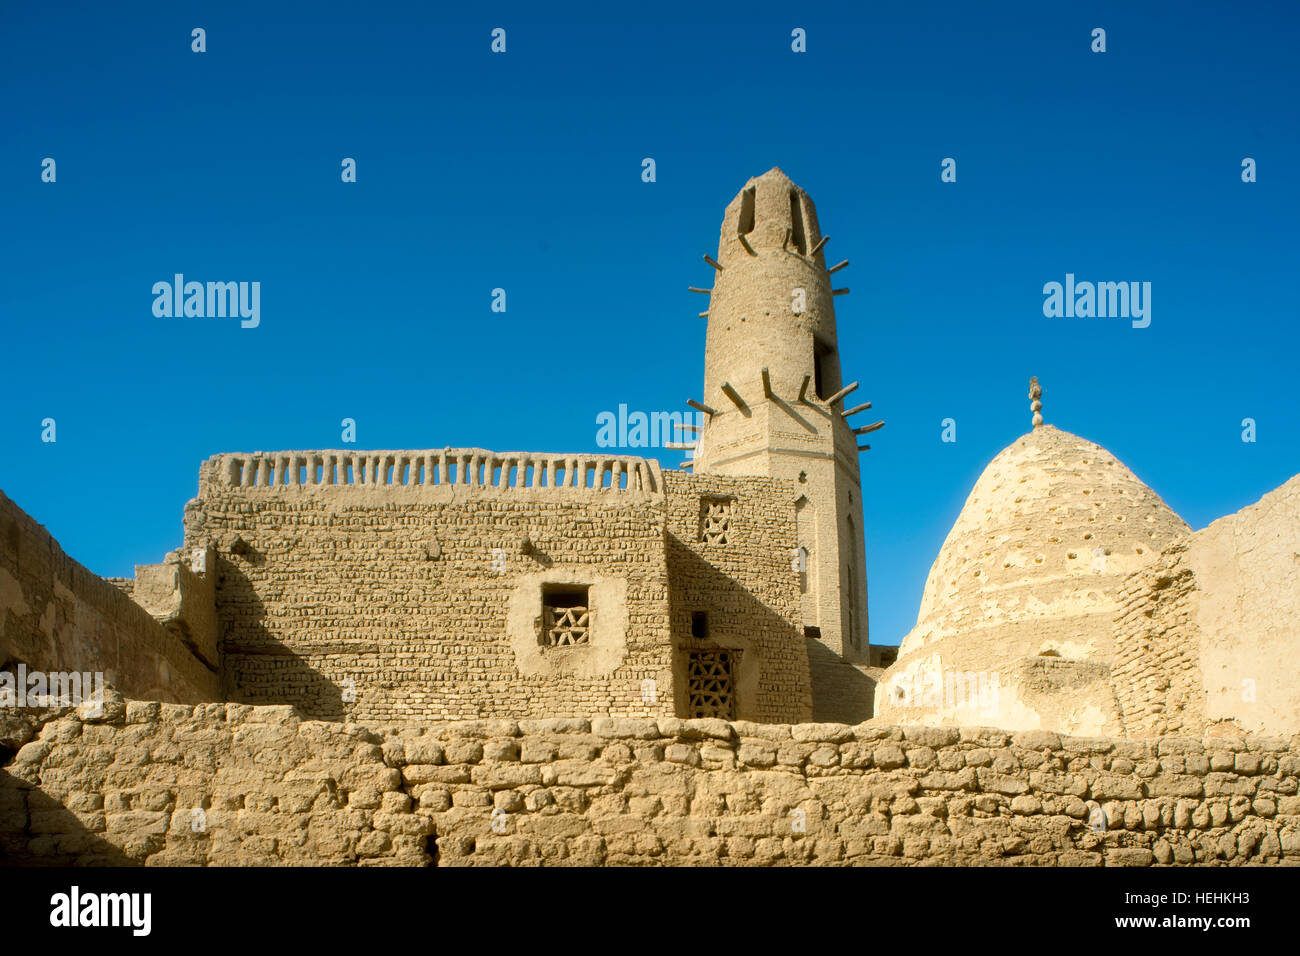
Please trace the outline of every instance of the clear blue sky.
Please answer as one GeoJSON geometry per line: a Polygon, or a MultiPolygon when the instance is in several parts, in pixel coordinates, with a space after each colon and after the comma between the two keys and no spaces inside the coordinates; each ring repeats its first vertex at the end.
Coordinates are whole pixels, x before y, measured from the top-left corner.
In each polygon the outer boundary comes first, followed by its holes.
{"type": "Polygon", "coordinates": [[[777,164],[811,194],[851,295],[836,300],[844,371],[888,423],[863,457],[872,640],[895,644],[913,623],[927,570],[974,480],[994,454],[1029,428],[1027,378],[1042,379],[1047,421],[1106,445],[1195,527],[1247,505],[1300,470],[1297,309],[1300,15],[1293,4],[959,3],[877,5],[642,4],[562,13],[534,3],[447,14],[426,3],[4,4],[0,14],[0,248],[4,367],[0,380],[0,488],[51,530],[69,553],[102,575],[128,575],[176,546],[201,459],[221,451],[340,447],[340,420],[357,420],[359,449],[475,445],[503,450],[594,451],[600,411],[678,410],[701,389],[704,324],[688,284],[708,285],[722,209],[748,178],[777,164]],[[191,279],[261,281],[261,324],[153,317],[151,286],[179,271],[191,279]],[[1152,324],[1044,317],[1042,286],[1070,272],[1082,279],[1152,282],[1152,324]],[[342,158],[357,158],[358,183],[340,183],[342,158]],[[940,183],[942,158],[958,160],[958,182],[940,183]],[[190,52],[192,27],[207,29],[207,53],[190,52]],[[507,53],[491,54],[489,32],[507,29],[507,53]],[[1092,28],[1107,29],[1107,53],[1090,52],[1092,28]],[[806,28],[808,53],[790,51],[792,28],[806,28]],[[1241,182],[1242,158],[1258,161],[1258,183],[1241,182]],[[57,160],[57,183],[40,182],[42,158],[57,160]],[[507,289],[507,313],[489,311],[494,287],[507,289]],[[1257,419],[1258,442],[1240,441],[1244,417],[1257,419]],[[642,158],[657,160],[657,183],[641,182],[642,158]],[[957,443],[939,441],[945,417],[957,420],[957,443]],[[45,417],[57,420],[57,443],[40,441],[45,417]]]}

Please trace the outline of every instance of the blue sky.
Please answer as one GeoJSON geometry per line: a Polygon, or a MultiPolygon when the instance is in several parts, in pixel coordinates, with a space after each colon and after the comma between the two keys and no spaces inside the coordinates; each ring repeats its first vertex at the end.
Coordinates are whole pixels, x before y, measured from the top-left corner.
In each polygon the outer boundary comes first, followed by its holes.
{"type": "Polygon", "coordinates": [[[599,412],[678,410],[701,390],[704,325],[688,285],[709,285],[722,209],[748,178],[778,164],[815,199],[831,258],[850,258],[837,308],[844,376],[888,423],[862,455],[872,641],[895,644],[913,623],[928,568],[973,482],[994,454],[1029,428],[1027,378],[1041,378],[1047,421],[1106,445],[1196,528],[1250,503],[1300,470],[1296,287],[1300,14],[1290,5],[951,3],[875,5],[650,4],[617,11],[503,4],[456,15],[425,4],[170,3],[115,5],[6,4],[0,12],[0,247],[4,372],[0,379],[0,487],[94,572],[120,576],[176,547],[201,460],[215,452],[340,447],[340,420],[356,419],[358,449],[477,445],[501,450],[594,451],[599,412]],[[262,323],[153,317],[151,285],[180,271],[190,279],[260,281],[262,323]],[[1043,284],[1070,273],[1095,281],[1151,281],[1153,323],[1043,317],[1043,284]],[[492,28],[507,29],[507,53],[489,52],[492,28]],[[942,158],[957,159],[957,183],[940,183],[942,158]],[[358,182],[340,182],[342,158],[358,160],[358,182]],[[207,53],[191,53],[191,28],[207,30],[207,53]],[[507,289],[507,312],[490,312],[491,289],[507,289]],[[807,53],[790,51],[792,28],[807,30],[807,53]],[[1107,52],[1090,52],[1092,28],[1107,30],[1107,52]],[[1258,182],[1241,182],[1242,158],[1257,160],[1258,182]],[[957,442],[940,442],[942,419],[957,420],[957,442]],[[57,420],[57,443],[41,442],[42,419],[57,420]],[[43,158],[57,160],[57,182],[41,183],[43,158]],[[642,158],[656,159],[657,182],[641,182],[642,158]],[[1246,417],[1257,420],[1257,442],[1240,440],[1246,417]]]}

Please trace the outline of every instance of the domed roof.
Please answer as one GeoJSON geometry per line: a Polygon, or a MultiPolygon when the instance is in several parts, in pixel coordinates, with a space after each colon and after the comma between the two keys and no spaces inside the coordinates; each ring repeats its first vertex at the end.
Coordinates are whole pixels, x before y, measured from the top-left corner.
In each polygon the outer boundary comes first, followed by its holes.
{"type": "Polygon", "coordinates": [[[929,573],[916,625],[900,647],[900,660],[939,644],[944,645],[943,657],[954,665],[985,666],[1025,656],[1041,655],[1109,662],[1112,656],[1111,624],[1122,579],[1191,529],[1146,485],[1109,452],[1094,443],[1051,426],[1041,424],[998,454],[978,479],[929,573]]]}

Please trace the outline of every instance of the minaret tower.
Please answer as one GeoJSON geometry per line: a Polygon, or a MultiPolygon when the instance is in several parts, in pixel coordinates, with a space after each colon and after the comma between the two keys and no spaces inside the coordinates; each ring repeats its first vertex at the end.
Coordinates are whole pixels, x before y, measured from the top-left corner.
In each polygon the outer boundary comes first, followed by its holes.
{"type": "Polygon", "coordinates": [[[706,414],[706,423],[697,438],[693,464],[696,473],[781,477],[794,482],[798,546],[792,558],[792,573],[800,573],[804,634],[808,637],[816,719],[829,719],[856,677],[844,665],[869,663],[865,554],[858,456],[858,436],[879,428],[884,422],[853,428],[848,417],[871,407],[869,401],[845,410],[845,400],[858,386],[842,382],[833,299],[849,289],[832,289],[831,276],[848,262],[826,268],[825,245],[812,200],[777,167],[749,181],[725,210],[716,260],[704,256],[715,272],[709,296],[703,401],[689,403],[706,414]]]}

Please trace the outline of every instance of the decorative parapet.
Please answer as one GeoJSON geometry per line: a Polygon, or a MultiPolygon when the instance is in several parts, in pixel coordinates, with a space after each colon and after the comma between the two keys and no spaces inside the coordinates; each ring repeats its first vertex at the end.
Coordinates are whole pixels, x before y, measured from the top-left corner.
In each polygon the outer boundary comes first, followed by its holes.
{"type": "Polygon", "coordinates": [[[295,451],[260,453],[227,453],[214,456],[205,463],[203,481],[212,486],[252,492],[275,492],[290,489],[346,488],[371,490],[395,488],[452,488],[507,492],[516,490],[632,493],[638,495],[661,496],[664,490],[660,463],[639,457],[572,455],[519,452],[499,453],[477,448],[448,449],[423,451],[295,451]]]}

